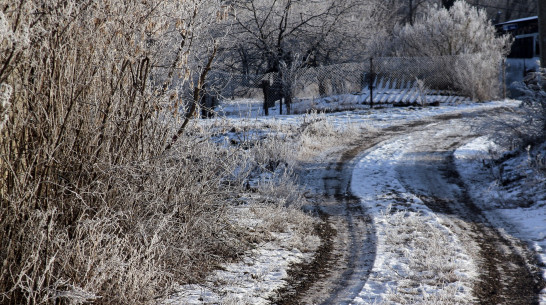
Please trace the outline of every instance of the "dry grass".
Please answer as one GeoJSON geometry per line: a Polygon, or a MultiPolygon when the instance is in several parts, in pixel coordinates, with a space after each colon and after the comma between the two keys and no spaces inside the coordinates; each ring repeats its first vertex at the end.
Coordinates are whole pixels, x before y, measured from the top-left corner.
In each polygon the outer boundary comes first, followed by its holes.
{"type": "Polygon", "coordinates": [[[166,293],[175,281],[194,282],[205,276],[207,271],[248,248],[251,237],[241,229],[232,225],[228,218],[228,210],[232,201],[236,200],[243,187],[242,178],[232,171],[247,161],[233,149],[220,148],[209,142],[203,142],[195,138],[184,138],[185,145],[177,147],[168,158],[103,169],[101,177],[94,181],[100,185],[107,180],[110,189],[98,204],[90,207],[90,200],[85,200],[82,194],[74,191],[74,202],[64,198],[62,206],[51,204],[47,210],[33,209],[20,204],[3,211],[2,219],[7,233],[15,237],[18,243],[3,244],[4,251],[13,255],[3,258],[12,273],[6,274],[4,269],[4,285],[12,286],[5,293],[6,301],[16,303],[36,303],[47,302],[47,298],[64,300],[69,303],[77,303],[78,298],[86,300],[102,297],[98,303],[126,304],[131,303],[146,303],[152,298],[166,293]]]}
{"type": "Polygon", "coordinates": [[[311,158],[317,154],[331,148],[348,144],[355,140],[362,130],[357,124],[347,123],[343,126],[337,126],[324,114],[314,112],[304,116],[303,121],[298,131],[299,146],[298,157],[301,160],[305,160],[311,158]]]}
{"type": "MultiPolygon", "coordinates": [[[[190,75],[202,73],[187,62],[187,56],[194,53],[195,65],[203,58],[208,58],[207,47],[214,44],[199,34],[216,21],[215,6],[207,1],[172,2],[168,1],[1,1],[0,30],[2,37],[0,48],[0,134],[0,304],[147,304],[168,293],[175,281],[196,282],[218,264],[234,257],[248,246],[247,234],[231,224],[228,215],[229,206],[237,199],[247,173],[234,171],[246,164],[248,157],[237,149],[219,146],[205,139],[205,135],[181,133],[170,150],[164,148],[174,140],[171,120],[177,125],[179,107],[165,107],[173,105],[187,106],[192,101],[169,89],[174,75],[158,66],[171,67],[190,75]]],[[[194,89],[190,76],[185,88],[194,89]]]]}
{"type": "MultiPolygon", "coordinates": [[[[268,236],[245,231],[245,227],[233,221],[233,207],[245,202],[244,192],[254,192],[255,197],[248,202],[254,210],[252,217],[262,218],[262,231],[291,230],[300,234],[291,245],[304,250],[312,248],[312,218],[298,210],[303,198],[294,184],[292,167],[295,163],[296,144],[272,137],[263,142],[237,146],[221,145],[210,140],[211,134],[190,126],[178,127],[189,118],[181,109],[190,109],[200,84],[193,83],[214,52],[216,43],[207,33],[217,21],[217,3],[213,1],[43,1],[0,1],[0,31],[3,40],[0,44],[0,262],[0,304],[149,304],[171,293],[174,283],[194,283],[200,281],[218,265],[235,259],[253,244],[268,236]],[[247,180],[257,175],[261,177],[257,189],[249,190],[247,180]]],[[[308,139],[336,139],[336,132],[329,127],[316,125],[301,133],[308,139]]],[[[303,149],[314,146],[307,141],[303,149]]]]}
{"type": "Polygon", "coordinates": [[[385,223],[384,227],[384,236],[385,250],[401,264],[392,268],[392,276],[391,280],[397,283],[396,290],[388,293],[385,301],[401,304],[464,304],[468,302],[469,290],[473,284],[473,280],[462,273],[472,272],[460,263],[468,259],[457,246],[458,242],[453,240],[454,236],[442,224],[436,224],[432,216],[425,216],[415,212],[403,211],[392,212],[388,210],[381,217],[381,221],[385,223]]]}

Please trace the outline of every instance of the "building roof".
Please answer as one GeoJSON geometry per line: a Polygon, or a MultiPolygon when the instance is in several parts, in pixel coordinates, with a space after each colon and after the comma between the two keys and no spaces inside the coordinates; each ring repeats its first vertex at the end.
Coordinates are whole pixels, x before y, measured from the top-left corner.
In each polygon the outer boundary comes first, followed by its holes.
{"type": "Polygon", "coordinates": [[[511,20],[501,23],[495,24],[497,25],[501,25],[515,23],[529,21],[536,19],[538,19],[538,16],[532,16],[530,17],[523,18],[512,20],[511,20]]]}

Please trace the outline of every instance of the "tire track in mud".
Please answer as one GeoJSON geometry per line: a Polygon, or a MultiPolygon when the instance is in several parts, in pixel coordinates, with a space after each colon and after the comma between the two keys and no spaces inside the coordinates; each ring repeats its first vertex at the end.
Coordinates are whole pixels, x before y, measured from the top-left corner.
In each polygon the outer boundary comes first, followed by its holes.
{"type": "MultiPolygon", "coordinates": [[[[418,193],[425,204],[441,217],[451,223],[451,228],[463,242],[477,263],[479,270],[478,280],[473,289],[474,294],[478,304],[539,304],[539,294],[544,285],[536,257],[528,248],[523,241],[504,234],[498,229],[492,226],[480,209],[473,201],[465,185],[456,168],[453,154],[455,150],[476,136],[465,134],[461,131],[461,135],[446,137],[439,141],[430,141],[413,150],[413,154],[423,153],[419,157],[420,161],[416,161],[414,170],[421,173],[408,175],[404,184],[407,189],[413,189],[413,193],[418,193]],[[457,186],[457,191],[441,190],[436,186],[426,189],[415,190],[418,183],[422,186],[436,184],[449,190],[449,184],[457,186]],[[433,160],[434,166],[430,166],[422,163],[433,160]]],[[[411,168],[404,168],[403,171],[411,171],[411,168]]],[[[405,175],[401,172],[401,181],[405,175]]]]}
{"type": "MultiPolygon", "coordinates": [[[[334,153],[328,156],[328,163],[321,174],[323,195],[319,197],[313,211],[321,218],[323,223],[318,225],[316,229],[317,234],[321,239],[321,244],[314,259],[310,262],[295,264],[289,270],[288,284],[277,292],[270,300],[272,304],[348,304],[361,291],[370,273],[374,263],[376,251],[376,241],[375,230],[371,218],[366,212],[361,204],[360,199],[350,194],[350,179],[354,165],[360,155],[367,150],[382,142],[416,128],[420,128],[437,121],[442,121],[459,118],[459,114],[438,115],[433,119],[418,120],[385,128],[379,132],[370,133],[362,136],[357,142],[340,152],[334,153]]],[[[303,171],[302,176],[307,175],[303,171]]]]}
{"type": "MultiPolygon", "coordinates": [[[[350,178],[354,165],[355,160],[359,153],[364,149],[361,144],[356,147],[344,152],[332,171],[339,177],[344,177],[332,185],[325,184],[325,188],[327,192],[333,192],[334,199],[343,206],[343,216],[346,222],[349,243],[345,269],[334,284],[330,285],[331,289],[328,299],[322,300],[320,304],[339,304],[343,302],[348,302],[358,295],[369,276],[375,260],[376,250],[376,233],[371,218],[362,206],[359,198],[351,194],[350,189],[350,178]]],[[[328,210],[328,206],[321,209],[328,210]]]]}
{"type": "Polygon", "coordinates": [[[353,166],[354,158],[361,151],[360,145],[343,153],[340,159],[327,165],[322,176],[322,184],[323,194],[313,209],[324,222],[318,226],[325,228],[322,232],[317,232],[323,241],[313,262],[295,265],[291,268],[289,285],[276,293],[277,297],[272,300],[272,304],[339,304],[342,299],[350,302],[350,296],[355,295],[361,290],[371,270],[375,257],[375,233],[371,220],[362,207],[359,199],[351,194],[349,190],[350,176],[353,166]]]}
{"type": "Polygon", "coordinates": [[[451,180],[450,182],[459,186],[461,190],[458,201],[465,206],[461,207],[456,205],[455,215],[471,224],[470,230],[479,238],[478,242],[482,267],[479,284],[473,289],[481,304],[539,304],[539,294],[545,284],[542,278],[537,259],[523,242],[507,235],[503,234],[496,228],[490,225],[487,219],[473,201],[455,167],[453,152],[447,156],[443,170],[445,177],[451,180]]]}
{"type": "MultiPolygon", "coordinates": [[[[376,252],[376,240],[375,231],[370,217],[360,203],[359,199],[351,195],[349,191],[351,173],[357,158],[362,156],[367,150],[391,138],[413,132],[426,130],[428,125],[462,118],[464,116],[486,116],[502,113],[503,109],[499,108],[475,113],[441,115],[431,119],[419,120],[386,128],[378,132],[362,136],[358,142],[346,149],[338,156],[330,155],[328,164],[322,175],[324,194],[315,207],[315,211],[323,220],[317,231],[323,243],[313,261],[292,266],[288,285],[277,292],[277,296],[271,300],[273,304],[347,304],[361,291],[369,276],[374,263],[376,252]]],[[[477,219],[466,218],[463,222],[476,223],[474,229],[462,239],[473,240],[480,249],[480,260],[484,261],[479,283],[475,293],[479,304],[535,304],[537,299],[536,287],[540,286],[532,269],[534,262],[531,254],[524,245],[508,241],[495,230],[486,226],[477,226],[485,221],[484,216],[477,219]],[[516,267],[513,271],[498,272],[501,263],[497,257],[502,257],[516,267]],[[503,284],[501,278],[506,275],[515,278],[503,284]],[[511,250],[509,255],[499,256],[507,249],[511,250]],[[518,285],[522,289],[510,290],[512,285],[518,285]],[[509,297],[515,297],[515,302],[510,302],[509,297]],[[505,294],[499,298],[499,291],[505,294]],[[513,275],[519,273],[523,275],[513,275]]],[[[464,213],[451,210],[453,204],[432,196],[423,196],[423,200],[432,209],[440,213],[459,215],[464,213]]],[[[442,170],[452,183],[461,186],[462,182],[451,159],[442,170]]],[[[480,215],[480,211],[475,205],[460,207],[470,215],[480,215]]],[[[471,203],[468,194],[458,201],[471,203]]],[[[459,144],[455,140],[452,149],[459,144]]],[[[455,227],[461,226],[454,222],[455,227]]]]}

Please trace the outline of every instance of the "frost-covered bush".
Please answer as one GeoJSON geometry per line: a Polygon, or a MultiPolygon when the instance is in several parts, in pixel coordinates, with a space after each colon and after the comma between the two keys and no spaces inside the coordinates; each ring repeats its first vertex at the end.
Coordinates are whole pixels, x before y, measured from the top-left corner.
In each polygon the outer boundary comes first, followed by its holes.
{"type": "Polygon", "coordinates": [[[195,281],[208,270],[239,251],[244,234],[234,231],[226,216],[226,205],[241,184],[229,179],[240,162],[238,155],[192,136],[178,134],[179,143],[166,151],[166,145],[173,137],[173,126],[179,118],[171,105],[186,104],[173,90],[171,80],[177,78],[191,83],[205,66],[215,44],[210,28],[221,18],[221,1],[209,0],[164,1],[70,0],[0,0],[0,123],[0,224],[0,304],[149,304],[168,293],[176,281],[195,281]]]}
{"type": "Polygon", "coordinates": [[[11,86],[8,85],[3,83],[0,83],[0,131],[2,130],[4,126],[7,122],[9,118],[9,113],[8,115],[9,108],[11,104],[9,100],[11,96],[12,90],[11,86]]]}
{"type": "Polygon", "coordinates": [[[546,135],[546,94],[545,90],[546,82],[546,70],[544,69],[539,70],[541,71],[528,74],[524,81],[515,83],[514,86],[521,94],[520,98],[522,102],[523,118],[522,123],[518,126],[519,134],[522,139],[522,145],[534,144],[544,139],[546,135]]]}
{"type": "Polygon", "coordinates": [[[449,10],[438,6],[429,6],[425,12],[411,25],[398,26],[394,31],[393,44],[394,54],[401,56],[414,56],[443,57],[456,56],[455,65],[445,67],[444,77],[450,78],[454,88],[477,100],[485,100],[495,97],[499,90],[499,69],[501,61],[508,50],[509,42],[509,36],[497,36],[494,27],[488,19],[485,11],[474,8],[466,2],[460,0],[455,2],[449,10]]]}
{"type": "Polygon", "coordinates": [[[10,100],[13,89],[7,82],[6,84],[7,77],[14,67],[11,63],[18,59],[23,50],[29,46],[29,40],[28,29],[25,27],[14,27],[8,20],[3,11],[0,11],[0,57],[0,71],[2,71],[0,74],[0,132],[3,128],[9,119],[9,112],[11,104],[10,100]]]}
{"type": "MultiPolygon", "coordinates": [[[[199,282],[214,268],[239,256],[255,239],[232,219],[234,206],[254,200],[241,198],[248,179],[247,164],[254,163],[279,167],[280,159],[270,151],[248,153],[244,150],[214,143],[210,133],[187,123],[192,113],[177,113],[199,101],[199,90],[191,90],[205,83],[204,71],[209,68],[223,35],[219,27],[227,7],[219,0],[125,0],[28,0],[24,1],[0,0],[0,134],[0,304],[156,304],[172,292],[176,284],[199,282]]],[[[289,213],[295,210],[283,205],[297,200],[298,193],[287,174],[283,181],[264,186],[262,192],[263,204],[276,203],[280,212],[289,213]]],[[[270,142],[269,146],[277,145],[275,153],[288,154],[288,150],[277,143],[270,142]]],[[[282,216],[276,216],[274,223],[281,223],[282,216]]],[[[295,219],[306,218],[300,212],[295,219]]]]}
{"type": "MultiPolygon", "coordinates": [[[[16,24],[10,17],[9,14],[7,15],[2,11],[0,11],[0,84],[6,82],[8,75],[16,68],[14,62],[20,59],[24,50],[28,49],[30,42],[30,36],[29,29],[25,23],[29,21],[21,17],[16,24]]],[[[21,9],[29,9],[29,4],[22,1],[21,9]]]]}

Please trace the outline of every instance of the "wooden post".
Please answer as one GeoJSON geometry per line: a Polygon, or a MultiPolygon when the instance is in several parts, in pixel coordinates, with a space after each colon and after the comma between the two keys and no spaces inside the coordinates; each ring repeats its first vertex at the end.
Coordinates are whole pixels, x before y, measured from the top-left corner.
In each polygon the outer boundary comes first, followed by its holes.
{"type": "Polygon", "coordinates": [[[285,89],[285,85],[283,81],[283,77],[282,72],[277,72],[279,73],[276,75],[277,79],[273,83],[277,82],[277,83],[275,87],[275,93],[276,97],[280,95],[279,102],[279,115],[283,115],[283,103],[285,100],[284,93],[285,89]]]}
{"type": "Polygon", "coordinates": [[[270,86],[269,81],[265,80],[262,80],[261,85],[262,90],[263,92],[264,100],[263,105],[264,115],[267,116],[269,115],[269,88],[270,86]]]}

